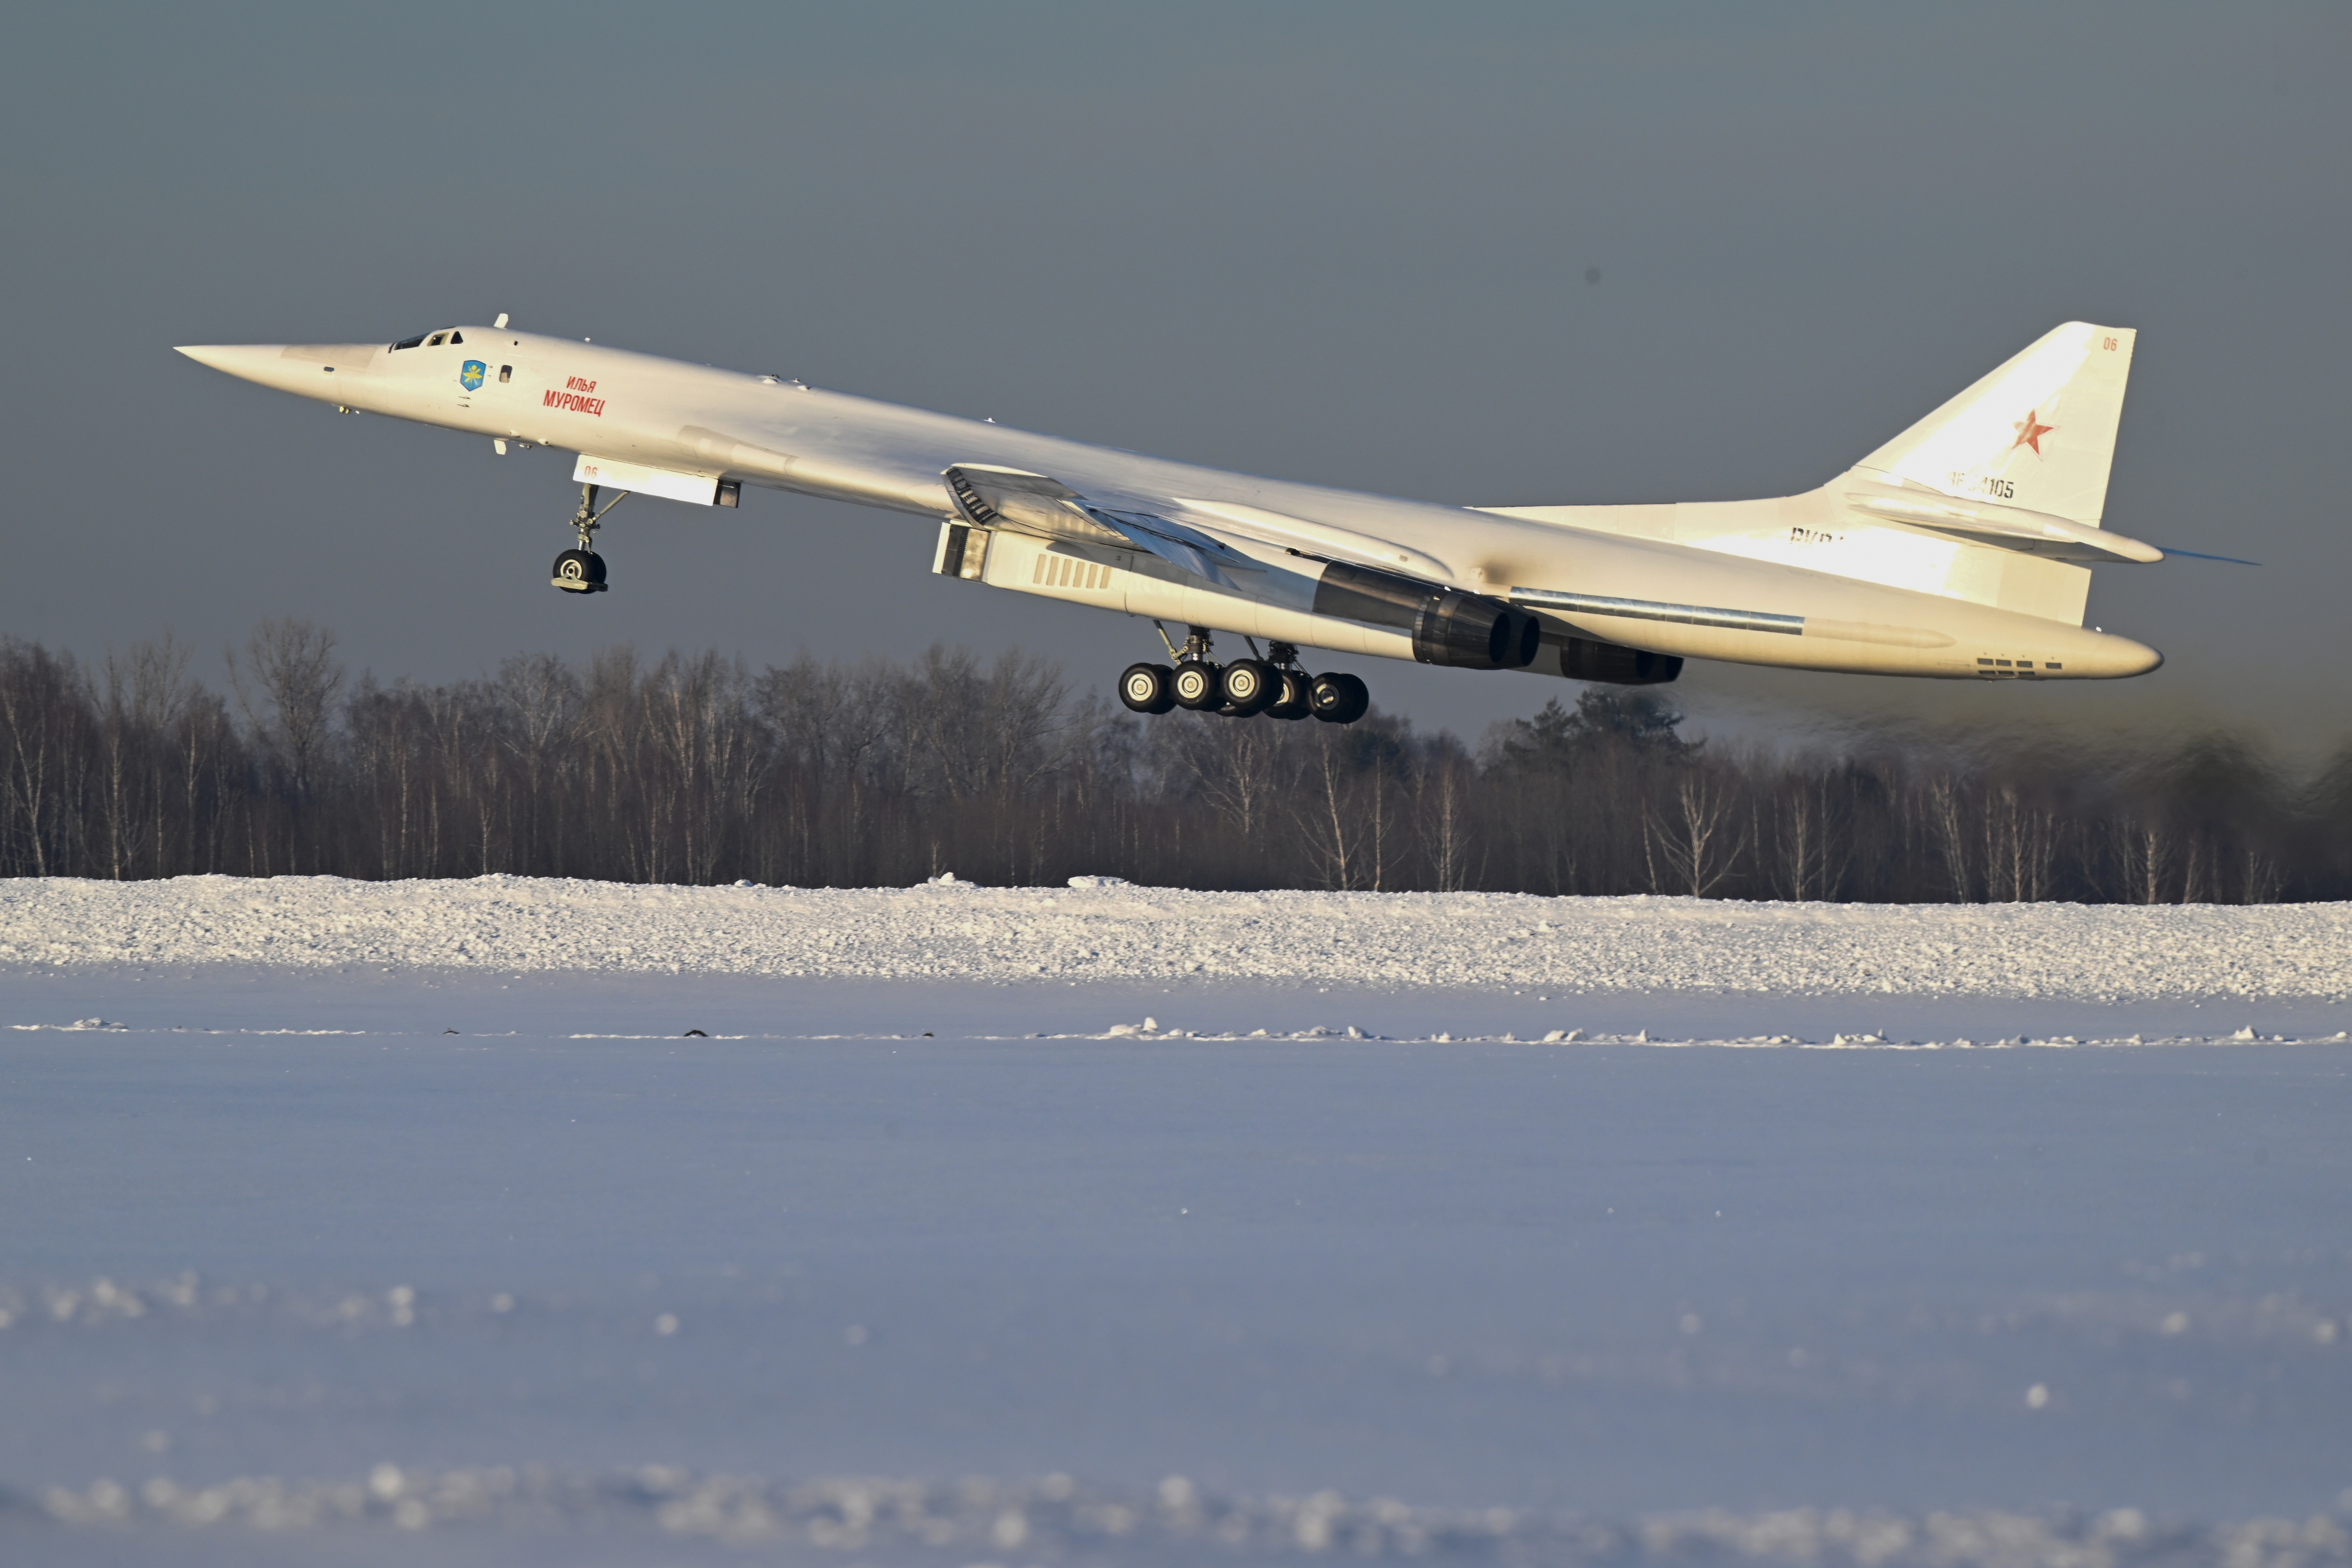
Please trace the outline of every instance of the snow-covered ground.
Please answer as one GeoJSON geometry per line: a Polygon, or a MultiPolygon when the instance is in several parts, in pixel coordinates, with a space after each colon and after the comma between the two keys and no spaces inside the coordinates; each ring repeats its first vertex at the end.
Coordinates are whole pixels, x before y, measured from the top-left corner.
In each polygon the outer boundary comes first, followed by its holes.
{"type": "Polygon", "coordinates": [[[333,878],[187,878],[156,882],[0,879],[0,963],[426,966],[530,972],[585,970],[849,978],[1137,980],[1191,973],[1426,986],[1516,986],[2088,998],[2352,997],[2352,904],[2232,907],[1790,905],[1659,898],[1559,899],[1486,894],[1199,893],[1081,878],[1066,889],[996,889],[953,881],[886,889],[648,887],[494,876],[464,881],[353,882],[333,878]]]}
{"type": "Polygon", "coordinates": [[[196,879],[166,884],[0,883],[0,1561],[91,1563],[1192,1563],[1370,1553],[1518,1562],[2266,1565],[2352,1561],[2352,1009],[2344,909],[2000,910],[945,887],[858,892],[196,879]]]}

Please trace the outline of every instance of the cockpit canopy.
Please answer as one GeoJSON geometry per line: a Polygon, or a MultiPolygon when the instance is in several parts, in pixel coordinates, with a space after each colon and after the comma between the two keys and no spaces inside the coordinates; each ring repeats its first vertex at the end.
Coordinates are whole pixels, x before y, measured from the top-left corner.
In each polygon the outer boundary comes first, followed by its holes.
{"type": "Polygon", "coordinates": [[[390,344],[391,351],[412,349],[423,346],[439,346],[462,344],[464,341],[461,331],[451,329],[428,334],[421,334],[390,344]]]}

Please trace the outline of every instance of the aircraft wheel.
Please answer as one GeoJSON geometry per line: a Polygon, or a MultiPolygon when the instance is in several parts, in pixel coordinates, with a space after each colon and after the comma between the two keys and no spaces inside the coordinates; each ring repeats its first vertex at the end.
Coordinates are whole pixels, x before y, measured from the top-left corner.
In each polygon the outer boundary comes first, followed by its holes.
{"type": "Polygon", "coordinates": [[[1235,660],[1223,668],[1218,682],[1223,700],[1223,711],[1231,717],[1247,717],[1265,710],[1283,691],[1278,674],[1271,666],[1255,658],[1235,660]]]}
{"type": "Polygon", "coordinates": [[[556,558],[551,580],[553,586],[569,592],[585,595],[607,590],[605,564],[601,556],[593,552],[574,548],[563,552],[556,558]]]}
{"type": "Polygon", "coordinates": [[[1171,689],[1171,671],[1168,667],[1149,663],[1137,663],[1123,672],[1118,684],[1119,696],[1124,705],[1133,712],[1152,715],[1165,713],[1174,707],[1176,700],[1171,689]]]}
{"type": "Polygon", "coordinates": [[[1301,671],[1279,669],[1275,672],[1278,682],[1278,694],[1263,710],[1266,716],[1279,720],[1295,721],[1307,719],[1312,712],[1309,700],[1310,678],[1301,671]]]}
{"type": "Polygon", "coordinates": [[[1364,682],[1353,675],[1334,672],[1316,676],[1310,685],[1309,704],[1317,719],[1343,725],[1361,719],[1369,709],[1369,693],[1364,682]]]}
{"type": "Polygon", "coordinates": [[[1207,660],[1186,660],[1175,667],[1171,680],[1173,699],[1177,705],[1193,710],[1208,710],[1222,707],[1225,700],[1220,689],[1220,667],[1207,660]]]}

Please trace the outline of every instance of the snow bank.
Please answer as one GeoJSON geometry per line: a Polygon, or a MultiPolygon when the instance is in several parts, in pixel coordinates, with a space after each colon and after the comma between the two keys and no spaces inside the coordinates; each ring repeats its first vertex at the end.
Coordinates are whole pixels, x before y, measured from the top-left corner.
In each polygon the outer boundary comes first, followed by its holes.
{"type": "Polygon", "coordinates": [[[803,1542],[849,1560],[950,1562],[962,1558],[1102,1557],[1180,1562],[1204,1552],[1229,1563],[1294,1562],[1309,1555],[1613,1564],[1802,1563],[1813,1568],[2321,1568],[2352,1562],[2352,1533],[2328,1514],[2200,1527],[2160,1523],[2130,1508],[2089,1516],[1957,1510],[1927,1514],[1798,1509],[1756,1513],[1713,1510],[1621,1521],[1507,1509],[1435,1510],[1322,1491],[1305,1496],[1219,1496],[1173,1475],[1149,1492],[1105,1490],[1057,1475],[1032,1482],[843,1478],[789,1483],[656,1467],[602,1477],[564,1477],[515,1466],[423,1473],[380,1463],[364,1478],[310,1482],[253,1477],[202,1487],[153,1479],[134,1490],[113,1481],[45,1492],[41,1510],[59,1524],[140,1530],[184,1552],[202,1531],[231,1548],[256,1531],[322,1542],[327,1531],[500,1531],[542,1546],[551,1529],[639,1526],[654,1540],[709,1541],[736,1549],[803,1542]]]}
{"type": "Polygon", "coordinates": [[[370,966],[877,978],[1131,980],[1184,975],[1580,991],[1654,990],[2148,1000],[2217,995],[2341,999],[2352,994],[2352,905],[2133,907],[2055,905],[1918,906],[1742,903],[1674,898],[1551,899],[1504,894],[1224,893],[1145,888],[1094,878],[1060,889],[998,889],[945,880],[906,889],[820,889],[646,886],[494,876],[474,879],[370,883],[330,878],[194,878],[129,883],[63,879],[0,879],[0,964],[370,966]]]}

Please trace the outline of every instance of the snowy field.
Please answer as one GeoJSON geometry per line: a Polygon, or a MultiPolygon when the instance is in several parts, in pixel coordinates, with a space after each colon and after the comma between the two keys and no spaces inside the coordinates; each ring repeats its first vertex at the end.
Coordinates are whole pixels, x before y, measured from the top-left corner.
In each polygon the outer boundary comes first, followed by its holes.
{"type": "Polygon", "coordinates": [[[2352,910],[1886,909],[1448,896],[1191,894],[1126,887],[854,891],[194,879],[154,884],[0,883],[0,1562],[87,1563],[1196,1563],[1400,1557],[1506,1563],[2265,1568],[2352,1560],[2352,910]]]}
{"type": "Polygon", "coordinates": [[[151,882],[0,879],[0,963],[83,965],[255,963],[280,968],[366,965],[534,972],[586,970],[869,979],[1144,980],[1187,974],[1393,984],[1790,993],[1873,991],[1907,995],[2147,998],[2352,996],[2352,906],[2180,907],[1789,905],[1658,898],[1558,899],[1486,894],[1194,893],[1080,877],[1067,889],[993,889],[947,879],[904,889],[652,887],[492,876],[465,881],[355,882],[331,878],[189,878],[151,882]]]}

